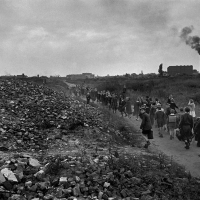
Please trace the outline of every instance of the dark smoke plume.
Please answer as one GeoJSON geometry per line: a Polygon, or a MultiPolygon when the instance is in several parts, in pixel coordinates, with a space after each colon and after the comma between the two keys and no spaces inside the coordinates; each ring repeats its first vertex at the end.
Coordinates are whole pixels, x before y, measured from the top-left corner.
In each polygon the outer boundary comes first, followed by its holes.
{"type": "Polygon", "coordinates": [[[182,29],[180,36],[182,40],[184,40],[186,44],[190,46],[191,48],[196,50],[200,56],[200,37],[198,36],[189,36],[190,32],[191,34],[194,28],[193,26],[189,26],[191,27],[186,27],[182,29]]]}

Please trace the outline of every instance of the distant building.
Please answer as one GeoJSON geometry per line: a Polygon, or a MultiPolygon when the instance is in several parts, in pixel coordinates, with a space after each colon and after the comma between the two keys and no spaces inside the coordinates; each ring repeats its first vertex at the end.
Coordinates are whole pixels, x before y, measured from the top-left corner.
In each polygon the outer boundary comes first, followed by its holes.
{"type": "Polygon", "coordinates": [[[28,76],[23,73],[22,75],[18,75],[15,77],[20,78],[27,78],[28,76]]]}
{"type": "Polygon", "coordinates": [[[83,73],[81,74],[87,78],[95,78],[95,75],[91,73],[83,73]]]}
{"type": "Polygon", "coordinates": [[[90,79],[95,78],[95,75],[91,73],[84,73],[80,74],[72,74],[65,76],[68,78],[72,80],[83,79],[88,79],[86,78],[90,79]]]}
{"type": "Polygon", "coordinates": [[[173,76],[183,74],[188,75],[192,75],[193,73],[193,66],[191,65],[182,65],[178,66],[169,66],[167,69],[167,71],[168,75],[173,76]]]}

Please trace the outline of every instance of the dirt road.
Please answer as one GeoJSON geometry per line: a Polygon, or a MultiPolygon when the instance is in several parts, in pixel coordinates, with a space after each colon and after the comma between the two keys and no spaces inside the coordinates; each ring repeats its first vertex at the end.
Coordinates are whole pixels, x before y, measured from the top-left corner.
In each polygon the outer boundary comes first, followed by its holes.
{"type": "MultiPolygon", "coordinates": [[[[192,142],[189,150],[187,150],[183,147],[185,146],[183,142],[181,142],[176,138],[172,140],[171,141],[169,135],[167,132],[163,131],[163,138],[158,137],[158,130],[155,128],[153,128],[154,134],[154,138],[151,143],[153,143],[149,146],[149,150],[152,152],[157,152],[155,153],[161,152],[168,156],[178,163],[179,164],[185,166],[186,171],[190,171],[191,175],[195,176],[196,177],[200,177],[200,148],[197,147],[195,141],[192,142]]],[[[139,130],[141,122],[141,120],[137,121],[136,122],[136,118],[132,116],[132,118],[130,119],[126,117],[126,120],[128,123],[136,128],[136,130],[139,130]]]]}
{"type": "MultiPolygon", "coordinates": [[[[154,138],[151,143],[152,143],[149,148],[150,151],[153,152],[159,153],[163,153],[169,157],[171,158],[172,157],[174,161],[178,163],[179,164],[184,166],[187,172],[190,172],[192,176],[200,178],[200,148],[197,147],[195,141],[192,142],[189,150],[187,150],[183,147],[185,146],[183,142],[181,142],[176,138],[172,140],[171,141],[168,133],[163,131],[163,138],[158,137],[158,132],[156,128],[153,128],[154,134],[154,138]]],[[[127,117],[125,118],[128,124],[133,127],[138,131],[140,130],[139,128],[142,120],[136,121],[136,117],[132,116],[131,120],[127,117]]],[[[76,86],[73,84],[68,84],[66,81],[65,83],[71,86],[76,86]]],[[[120,116],[119,112],[117,112],[117,115],[120,116]]]]}

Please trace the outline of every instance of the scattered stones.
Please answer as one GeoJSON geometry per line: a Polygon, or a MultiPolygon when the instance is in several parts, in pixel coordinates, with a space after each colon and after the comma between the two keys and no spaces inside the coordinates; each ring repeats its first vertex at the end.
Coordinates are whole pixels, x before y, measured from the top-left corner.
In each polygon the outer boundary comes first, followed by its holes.
{"type": "Polygon", "coordinates": [[[38,160],[31,158],[29,158],[29,165],[33,167],[38,167],[39,168],[41,166],[38,160]]]}
{"type": "Polygon", "coordinates": [[[45,172],[42,170],[39,171],[33,175],[39,180],[43,180],[44,176],[45,176],[45,172]]]}
{"type": "Polygon", "coordinates": [[[104,184],[105,189],[106,188],[110,186],[110,183],[106,182],[104,184]]]}
{"type": "Polygon", "coordinates": [[[2,173],[0,171],[0,184],[4,183],[6,180],[2,173]]]}
{"type": "Polygon", "coordinates": [[[17,178],[16,177],[12,171],[7,168],[5,168],[1,170],[1,172],[9,181],[18,182],[17,178]]]}
{"type": "Polygon", "coordinates": [[[11,80],[0,81],[1,108],[0,137],[3,145],[0,149],[6,151],[27,151],[27,153],[17,153],[13,155],[13,158],[0,160],[1,171],[0,174],[0,199],[17,200],[64,200],[69,199],[74,200],[91,199],[118,200],[116,199],[133,200],[170,199],[185,195],[189,190],[187,187],[190,180],[190,187],[193,192],[200,191],[200,185],[192,185],[192,181],[185,177],[171,181],[169,164],[164,168],[162,174],[158,173],[160,166],[144,160],[134,157],[134,165],[130,166],[128,163],[129,160],[127,156],[121,157],[116,148],[112,151],[108,149],[107,141],[113,138],[108,133],[117,132],[120,136],[120,132],[110,129],[106,124],[99,116],[99,110],[88,105],[87,107],[82,103],[46,87],[23,81],[11,80]],[[71,156],[64,154],[63,156],[43,154],[53,147],[60,153],[61,146],[54,146],[54,145],[66,144],[70,147],[74,147],[80,151],[78,155],[71,156]],[[173,184],[173,192],[169,198],[164,197],[163,191],[171,189],[173,184]],[[92,137],[99,141],[101,146],[91,142],[92,137]],[[83,145],[81,138],[84,136],[88,137],[83,145]],[[69,134],[75,134],[74,138],[69,134]]]}
{"type": "Polygon", "coordinates": [[[66,184],[68,182],[68,178],[66,177],[60,177],[59,184],[59,185],[66,184]]]}

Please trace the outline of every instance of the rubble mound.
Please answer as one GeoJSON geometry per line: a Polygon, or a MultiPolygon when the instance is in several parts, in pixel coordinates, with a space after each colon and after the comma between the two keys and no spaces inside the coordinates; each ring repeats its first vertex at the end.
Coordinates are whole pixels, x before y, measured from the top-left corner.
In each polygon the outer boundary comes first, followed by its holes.
{"type": "Polygon", "coordinates": [[[186,175],[179,167],[175,168],[171,163],[165,164],[150,158],[132,157],[125,155],[117,157],[113,155],[105,156],[95,154],[88,156],[56,156],[46,157],[43,161],[39,161],[27,154],[16,154],[12,159],[5,161],[1,167],[0,178],[0,199],[19,200],[48,200],[85,199],[102,199],[107,200],[111,199],[140,200],[157,200],[162,199],[166,200],[177,199],[198,199],[200,192],[200,183],[191,177],[186,175]]]}
{"type": "Polygon", "coordinates": [[[73,130],[80,126],[84,127],[91,126],[101,126],[101,121],[99,118],[100,113],[97,109],[92,107],[86,108],[84,104],[69,97],[65,97],[64,93],[57,92],[49,88],[29,82],[14,80],[0,80],[0,94],[1,98],[0,103],[0,116],[1,120],[0,125],[0,139],[4,145],[0,149],[9,150],[42,150],[46,150],[48,147],[49,129],[55,129],[60,135],[65,134],[69,131],[73,130]]]}

